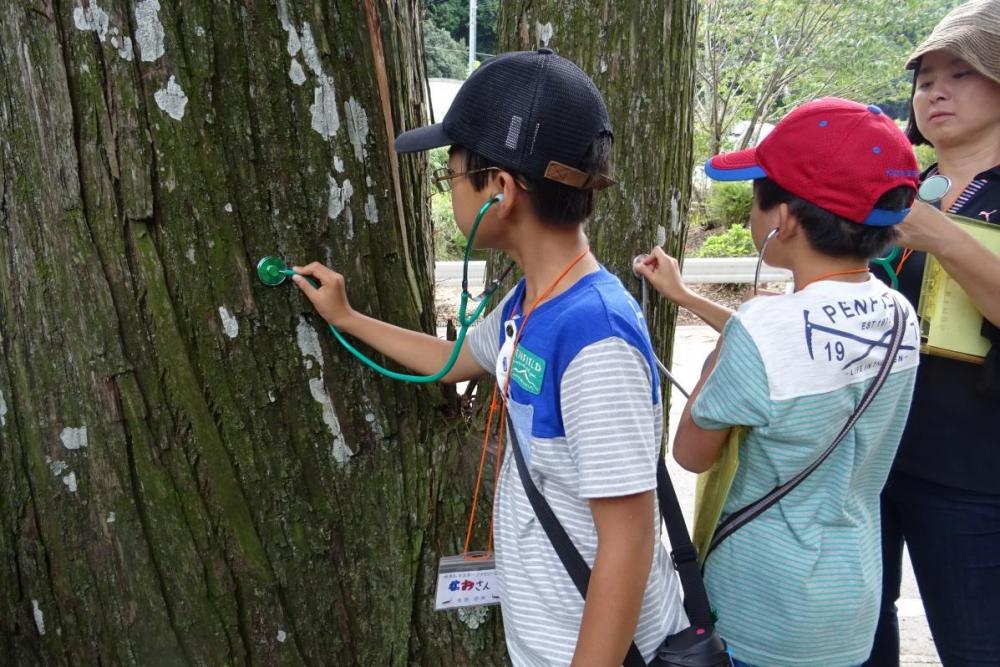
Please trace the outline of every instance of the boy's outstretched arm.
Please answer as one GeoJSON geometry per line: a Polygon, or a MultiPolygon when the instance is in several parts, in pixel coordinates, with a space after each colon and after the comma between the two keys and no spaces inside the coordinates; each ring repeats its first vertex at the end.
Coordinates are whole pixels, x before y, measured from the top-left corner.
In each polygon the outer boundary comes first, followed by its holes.
{"type": "Polygon", "coordinates": [[[648,491],[628,496],[590,499],[590,506],[598,537],[598,544],[572,667],[608,667],[621,665],[635,634],[643,598],[653,558],[654,542],[654,491],[648,491]]]}
{"type": "Polygon", "coordinates": [[[732,429],[709,430],[699,427],[692,418],[691,410],[703,387],[715,366],[723,339],[720,337],[714,350],[704,365],[701,377],[684,407],[678,426],[673,445],[673,456],[680,466],[691,472],[699,473],[707,471],[717,460],[724,444],[728,439],[732,429]]]}
{"type": "Polygon", "coordinates": [[[715,330],[721,332],[733,311],[702,296],[689,289],[684,283],[679,265],[676,259],[666,254],[660,246],[655,246],[643,260],[636,262],[634,270],[644,277],[650,284],[668,300],[691,311],[715,330]]]}
{"type": "MultiPolygon", "coordinates": [[[[427,375],[435,373],[443,367],[452,352],[454,343],[427,334],[398,327],[364,315],[353,310],[348,302],[344,276],[316,262],[303,267],[292,267],[298,275],[293,277],[294,283],[305,295],[324,319],[342,332],[358,338],[371,347],[417,373],[427,375]],[[303,276],[310,276],[319,283],[320,287],[315,289],[303,276]]],[[[463,346],[455,365],[441,381],[451,383],[472,379],[485,373],[467,347],[463,346]]]]}

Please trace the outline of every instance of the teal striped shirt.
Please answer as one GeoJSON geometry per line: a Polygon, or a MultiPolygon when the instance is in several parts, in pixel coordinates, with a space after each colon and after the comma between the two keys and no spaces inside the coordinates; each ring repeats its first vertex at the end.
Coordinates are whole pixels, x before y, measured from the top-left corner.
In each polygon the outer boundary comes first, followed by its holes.
{"type": "MultiPolygon", "coordinates": [[[[881,573],[879,496],[895,454],[909,408],[918,358],[919,333],[912,307],[896,293],[907,312],[906,335],[892,373],[856,426],[822,465],[785,499],[730,537],[707,560],[705,582],[723,634],[739,660],[763,667],[835,667],[861,664],[869,657],[880,603],[881,573]]],[[[819,282],[791,295],[758,298],[745,304],[726,326],[717,364],[692,407],[693,420],[704,429],[719,429],[738,424],[752,427],[740,450],[740,463],[722,517],[756,500],[809,465],[830,444],[849,417],[884,358],[894,308],[889,289],[873,279],[865,283],[819,282]]]]}

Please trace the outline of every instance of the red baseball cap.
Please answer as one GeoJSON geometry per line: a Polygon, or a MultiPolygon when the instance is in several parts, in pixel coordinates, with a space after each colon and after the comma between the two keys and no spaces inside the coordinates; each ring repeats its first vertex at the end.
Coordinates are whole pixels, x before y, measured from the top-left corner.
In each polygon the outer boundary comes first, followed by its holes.
{"type": "Polygon", "coordinates": [[[911,145],[902,130],[875,105],[868,106],[843,99],[830,97],[807,103],[788,113],[756,148],[718,155],[705,162],[705,172],[711,178],[724,181],[747,180],[767,177],[789,192],[829,212],[856,223],[877,226],[896,225],[905,218],[910,210],[892,211],[874,208],[878,198],[897,186],[907,186],[916,190],[919,184],[919,167],[911,145]]]}

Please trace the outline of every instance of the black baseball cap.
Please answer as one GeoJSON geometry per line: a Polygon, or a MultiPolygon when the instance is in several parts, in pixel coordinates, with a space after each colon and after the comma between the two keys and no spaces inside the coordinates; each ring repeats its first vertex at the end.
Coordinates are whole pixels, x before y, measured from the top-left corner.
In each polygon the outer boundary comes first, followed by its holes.
{"type": "Polygon", "coordinates": [[[409,153],[458,144],[505,168],[535,179],[549,179],[580,189],[601,189],[614,183],[607,175],[592,176],[583,169],[583,161],[594,140],[604,133],[612,134],[608,113],[602,97],[592,80],[572,62],[555,54],[551,49],[544,48],[536,51],[511,52],[490,58],[472,73],[459,90],[442,122],[402,133],[394,140],[397,153],[409,153]]]}

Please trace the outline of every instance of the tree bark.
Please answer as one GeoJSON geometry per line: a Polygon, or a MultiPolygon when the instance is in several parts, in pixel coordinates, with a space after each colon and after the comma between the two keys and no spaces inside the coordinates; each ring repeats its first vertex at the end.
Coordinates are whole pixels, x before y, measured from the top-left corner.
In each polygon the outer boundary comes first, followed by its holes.
{"type": "Polygon", "coordinates": [[[402,386],[374,375],[338,348],[294,286],[264,287],[254,275],[256,260],[272,253],[299,264],[316,258],[344,272],[355,307],[403,326],[433,332],[432,265],[423,163],[393,155],[392,136],[425,121],[418,0],[24,0],[0,5],[0,663],[7,665],[404,665],[504,664],[500,627],[473,614],[436,614],[432,611],[436,558],[459,549],[478,450],[466,445],[465,426],[436,387],[402,386]]]}
{"type": "MultiPolygon", "coordinates": [[[[638,298],[640,286],[631,269],[632,258],[657,243],[674,256],[681,257],[686,232],[691,183],[692,145],[692,121],[697,4],[689,0],[639,0],[584,2],[569,0],[512,0],[501,5],[499,35],[504,50],[523,50],[548,47],[579,65],[595,82],[606,100],[614,132],[614,175],[617,185],[598,194],[598,209],[587,231],[596,255],[638,298]]],[[[669,361],[677,309],[653,293],[647,321],[659,358],[669,361]]]]}

